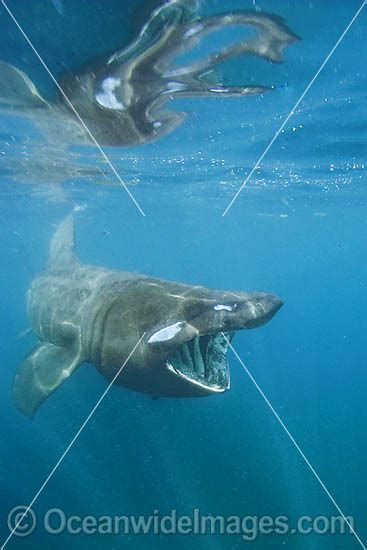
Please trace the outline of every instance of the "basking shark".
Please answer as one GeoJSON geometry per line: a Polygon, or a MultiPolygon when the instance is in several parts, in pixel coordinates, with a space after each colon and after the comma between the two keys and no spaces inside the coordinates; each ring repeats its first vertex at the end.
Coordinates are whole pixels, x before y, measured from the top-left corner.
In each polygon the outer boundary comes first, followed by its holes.
{"type": "Polygon", "coordinates": [[[153,141],[171,132],[180,125],[187,115],[183,112],[164,110],[165,105],[175,98],[190,97],[214,97],[243,96],[263,93],[268,87],[254,83],[249,75],[249,82],[241,85],[227,85],[222,82],[219,67],[224,61],[244,54],[257,56],[272,62],[282,62],[282,52],[285,47],[298,39],[280,17],[270,14],[240,10],[199,17],[197,0],[170,0],[155,10],[137,37],[130,45],[107,56],[89,61],[82,67],[59,77],[56,100],[50,102],[43,98],[34,84],[22,70],[0,61],[0,105],[16,114],[31,117],[44,133],[49,131],[49,116],[63,125],[65,137],[76,142],[89,142],[93,138],[103,145],[120,146],[138,145],[153,141]],[[204,36],[224,28],[241,26],[252,32],[242,40],[231,44],[201,59],[185,64],[177,64],[177,58],[197,45],[204,36]]]}
{"type": "Polygon", "coordinates": [[[13,389],[14,402],[20,411],[31,418],[47,397],[53,392],[84,362],[92,363],[107,380],[121,386],[156,397],[197,397],[222,393],[231,385],[226,355],[230,341],[237,330],[255,328],[269,321],[283,304],[276,295],[260,292],[239,292],[216,290],[149,277],[145,275],[108,269],[81,264],[75,257],[73,216],[69,216],[59,226],[52,239],[47,267],[32,283],[28,292],[27,307],[31,326],[40,342],[16,371],[13,389]],[[140,339],[139,344],[119,375],[120,369],[140,339]]]}

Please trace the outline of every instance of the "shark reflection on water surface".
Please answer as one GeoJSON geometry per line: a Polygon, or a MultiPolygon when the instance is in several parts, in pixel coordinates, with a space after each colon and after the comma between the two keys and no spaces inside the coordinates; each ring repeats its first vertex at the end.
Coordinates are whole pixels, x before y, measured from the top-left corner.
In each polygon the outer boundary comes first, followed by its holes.
{"type": "Polygon", "coordinates": [[[130,146],[148,143],[170,133],[182,123],[186,116],[183,112],[164,110],[165,105],[175,98],[190,97],[206,97],[241,96],[259,94],[267,90],[266,86],[249,83],[241,85],[224,85],[217,71],[220,63],[243,54],[254,55],[272,62],[282,62],[282,49],[299,39],[278,16],[250,11],[240,10],[200,17],[198,13],[198,2],[194,0],[171,0],[155,10],[136,38],[129,46],[102,59],[88,61],[80,70],[62,75],[58,80],[58,95],[54,102],[46,101],[26,74],[14,66],[0,62],[0,106],[16,114],[31,117],[40,128],[47,130],[45,122],[50,116],[67,126],[66,135],[73,142],[89,142],[92,135],[101,145],[130,146]],[[204,36],[224,28],[243,26],[252,31],[248,38],[232,43],[201,59],[182,65],[174,64],[177,58],[197,45],[204,36]],[[86,126],[80,123],[79,116],[86,126]]]}

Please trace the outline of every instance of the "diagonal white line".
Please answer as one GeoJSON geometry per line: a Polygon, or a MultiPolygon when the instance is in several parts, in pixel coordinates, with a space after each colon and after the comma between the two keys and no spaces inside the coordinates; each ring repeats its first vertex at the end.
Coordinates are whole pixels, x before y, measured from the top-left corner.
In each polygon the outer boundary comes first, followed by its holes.
{"type": "Polygon", "coordinates": [[[229,340],[224,333],[222,333],[232,351],[248,376],[266,403],[297,450],[331,501],[349,528],[351,533],[353,534],[363,549],[366,550],[366,547],[343,512],[326,486],[304,453],[295,439],[286,426],[257,382],[238,354],[229,340]]]}
{"type": "Polygon", "coordinates": [[[23,520],[30,510],[58,468],[90,420],[105,397],[129,360],[134,353],[146,334],[146,332],[144,332],[124,362],[95,405],[67,447],[64,452],[51,471],[40,488],[35,495],[27,508],[21,516],[7,538],[3,543],[0,550],[4,550],[6,546],[23,520]]]}
{"type": "Polygon", "coordinates": [[[144,212],[132,194],[112,163],[109,158],[96,139],[65,93],[60,85],[37,50],[5,2],[5,0],[1,0],[3,6],[31,48],[42,65],[45,69],[71,109],[87,133],[92,141],[98,149],[104,159],[110,167],[112,171],[133,202],[142,215],[145,216],[144,212]]]}
{"type": "Polygon", "coordinates": [[[320,67],[302,94],[285,119],[255,164],[237,192],[223,213],[222,216],[226,215],[254,173],[260,166],[261,163],[280,134],[286,125],[290,118],[294,115],[295,111],[306,95],[324,68],[347,33],[361,12],[367,1],[367,0],[364,0],[362,4],[353,17],[320,67]]]}

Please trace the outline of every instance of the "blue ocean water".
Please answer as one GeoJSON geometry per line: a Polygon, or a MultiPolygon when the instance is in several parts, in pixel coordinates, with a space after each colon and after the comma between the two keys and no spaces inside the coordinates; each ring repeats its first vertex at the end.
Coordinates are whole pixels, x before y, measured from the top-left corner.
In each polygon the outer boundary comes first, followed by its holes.
{"type": "MultiPolygon", "coordinates": [[[[222,215],[252,168],[361,5],[361,1],[298,2],[294,0],[230,1],[206,0],[200,8],[203,15],[230,9],[257,9],[281,15],[302,40],[286,49],[284,65],[238,59],[225,67],[225,77],[239,84],[248,78],[275,85],[275,89],[259,97],[179,100],[172,107],[189,113],[184,124],[172,134],[152,144],[128,148],[104,148],[146,215],[142,216],[95,147],[68,145],[56,133],[46,141],[28,120],[1,114],[0,147],[1,200],[0,344],[2,352],[0,485],[1,489],[0,543],[8,537],[7,514],[14,506],[29,504],[106,388],[106,382],[91,365],[84,365],[43,405],[32,422],[20,414],[10,400],[14,371],[37,341],[28,329],[25,301],[31,279],[45,267],[50,239],[58,222],[75,209],[77,253],[82,262],[215,288],[271,291],[281,296],[285,305],[270,323],[258,329],[236,334],[232,345],[318,475],[318,480],[234,354],[230,353],[231,389],[223,395],[202,399],[153,399],[119,388],[112,388],[34,504],[39,526],[29,537],[12,537],[6,548],[54,549],[181,548],[215,549],[270,548],[354,550],[366,543],[366,359],[367,251],[365,172],[366,146],[365,68],[367,7],[364,8],[226,216],[222,215]],[[237,534],[194,535],[172,534],[127,535],[47,534],[40,522],[50,508],[60,508],[69,517],[166,514],[190,515],[195,508],[204,515],[289,517],[293,526],[299,518],[340,515],[320,479],[344,514],[352,517],[360,542],[351,534],[263,534],[250,541],[237,534]]],[[[40,0],[7,2],[53,73],[79,66],[86,58],[127,45],[159,2],[40,0]]],[[[47,97],[53,97],[53,83],[4,10],[0,7],[0,60],[16,65],[27,73],[47,97]]]]}

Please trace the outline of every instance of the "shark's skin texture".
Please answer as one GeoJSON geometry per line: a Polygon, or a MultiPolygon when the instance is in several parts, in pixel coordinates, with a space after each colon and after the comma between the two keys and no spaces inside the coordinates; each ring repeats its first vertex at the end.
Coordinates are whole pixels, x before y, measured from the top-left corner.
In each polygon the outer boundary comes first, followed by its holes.
{"type": "Polygon", "coordinates": [[[271,62],[282,62],[282,52],[285,47],[298,39],[279,16],[242,10],[202,17],[198,16],[198,2],[194,0],[171,0],[155,10],[135,41],[126,48],[102,59],[92,60],[79,70],[60,76],[59,83],[62,90],[53,104],[47,103],[27,76],[21,70],[0,62],[0,105],[33,117],[42,126],[42,115],[46,110],[57,119],[70,119],[70,134],[74,134],[74,141],[90,141],[90,135],[79,123],[75,110],[100,145],[129,146],[148,143],[168,134],[180,125],[186,116],[183,112],[164,110],[165,105],[173,99],[183,97],[206,97],[242,96],[264,93],[268,88],[259,84],[247,83],[237,86],[222,84],[216,70],[222,61],[245,54],[257,55],[271,62]],[[233,26],[243,26],[256,32],[249,38],[228,46],[200,60],[184,66],[174,65],[175,58],[195,45],[206,35],[214,31],[233,26]]]}
{"type": "Polygon", "coordinates": [[[216,290],[153,278],[143,275],[84,265],[74,257],[73,218],[69,216],[58,228],[51,242],[49,262],[45,271],[34,279],[28,292],[28,313],[32,329],[39,339],[39,344],[17,370],[13,387],[14,401],[19,410],[31,417],[46,398],[84,362],[92,363],[108,381],[112,381],[141,337],[141,342],[114,382],[119,385],[157,397],[196,397],[221,393],[229,388],[229,372],[226,357],[228,342],[236,330],[254,328],[263,325],[278,311],[283,302],[275,295],[261,292],[237,292],[216,290]]]}

